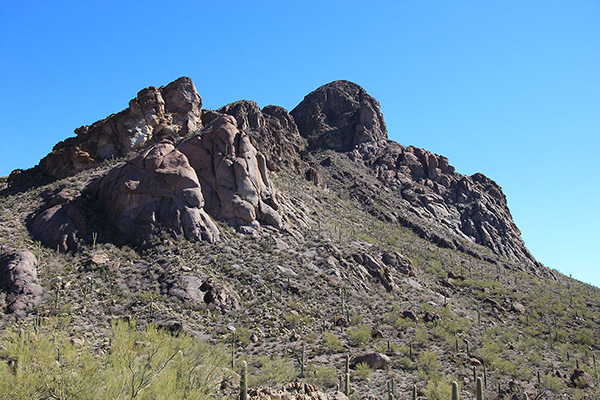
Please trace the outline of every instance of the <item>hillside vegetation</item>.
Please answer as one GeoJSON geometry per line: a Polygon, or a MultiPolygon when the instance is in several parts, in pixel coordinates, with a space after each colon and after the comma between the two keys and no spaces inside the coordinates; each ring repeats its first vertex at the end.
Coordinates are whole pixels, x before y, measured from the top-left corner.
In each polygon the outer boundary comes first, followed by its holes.
{"type": "Polygon", "coordinates": [[[326,399],[356,399],[451,399],[454,381],[462,398],[475,398],[476,379],[481,378],[484,399],[599,399],[597,359],[600,341],[600,290],[541,265],[526,249],[498,184],[478,173],[469,177],[457,173],[445,157],[389,141],[378,103],[356,84],[339,80],[314,91],[291,114],[280,107],[237,101],[217,111],[201,110],[201,100],[189,78],[181,78],[166,87],[143,89],[124,111],[78,131],[78,136],[61,143],[34,170],[18,171],[0,182],[0,399],[238,399],[244,379],[251,399],[326,399]],[[124,127],[148,121],[154,136],[138,149],[127,149],[128,141],[114,145],[112,157],[103,157],[110,132],[114,141],[130,133],[124,127]],[[150,103],[156,113],[152,119],[142,112],[150,103]]]}
{"type": "MultiPolygon", "coordinates": [[[[105,243],[85,243],[77,253],[58,253],[31,240],[24,225],[30,211],[45,187],[1,197],[2,248],[26,248],[38,257],[40,278],[46,293],[43,303],[28,315],[4,315],[1,341],[3,398],[218,398],[237,394],[237,368],[231,368],[231,325],[236,328],[235,360],[248,360],[250,386],[268,385],[277,386],[299,379],[331,392],[340,385],[345,355],[373,351],[387,352],[393,361],[388,371],[360,368],[350,373],[355,397],[387,395],[387,382],[393,379],[396,398],[408,398],[414,384],[424,398],[450,399],[451,381],[457,381],[464,396],[471,397],[474,389],[473,373],[486,378],[488,394],[510,395],[549,398],[595,398],[596,389],[572,387],[569,377],[578,366],[597,380],[594,358],[597,351],[600,295],[597,289],[552,271],[554,278],[543,279],[520,271],[511,261],[501,267],[427,242],[408,229],[374,219],[353,202],[291,175],[281,174],[275,182],[289,203],[302,204],[312,212],[313,225],[303,239],[271,232],[249,237],[223,225],[224,239],[215,245],[160,234],[153,243],[137,249],[105,243]],[[416,277],[403,277],[391,293],[375,279],[350,267],[352,255],[360,251],[373,254],[387,250],[396,251],[409,257],[416,268],[416,277]],[[211,277],[226,286],[239,300],[239,308],[225,312],[188,294],[190,278],[211,277]],[[427,311],[440,317],[424,323],[423,318],[427,311]],[[347,318],[348,326],[335,326],[341,317],[347,318]],[[412,311],[418,320],[405,317],[402,311],[412,311]],[[98,265],[93,261],[94,255],[105,256],[98,265]]],[[[80,176],[55,183],[66,186],[79,184],[80,176]]]]}

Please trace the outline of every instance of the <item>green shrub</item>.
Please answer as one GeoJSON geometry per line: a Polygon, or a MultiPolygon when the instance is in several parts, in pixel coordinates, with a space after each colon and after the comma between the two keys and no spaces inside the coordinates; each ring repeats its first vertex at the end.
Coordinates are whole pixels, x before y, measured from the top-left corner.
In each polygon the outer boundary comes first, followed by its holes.
{"type": "Polygon", "coordinates": [[[355,376],[360,380],[368,381],[370,378],[373,371],[371,367],[368,365],[364,363],[358,363],[356,366],[355,376]]]}
{"type": "Polygon", "coordinates": [[[309,364],[307,368],[307,379],[308,383],[312,384],[318,387],[327,388],[331,388],[335,387],[338,382],[338,373],[336,369],[332,366],[326,365],[317,366],[314,364],[309,364]]]}
{"type": "Polygon", "coordinates": [[[419,366],[427,376],[439,370],[439,361],[438,357],[436,353],[432,351],[425,351],[419,355],[418,360],[419,366]]]}
{"type": "Polygon", "coordinates": [[[263,356],[254,360],[253,364],[254,368],[249,372],[248,383],[250,387],[267,386],[277,386],[290,381],[297,376],[298,372],[295,367],[291,359],[279,357],[273,357],[263,356]]]}
{"type": "Polygon", "coordinates": [[[368,326],[364,325],[359,325],[361,326],[353,327],[348,329],[348,335],[350,340],[352,344],[356,346],[360,346],[365,344],[371,340],[371,330],[368,326]]]}
{"type": "Polygon", "coordinates": [[[433,379],[428,381],[427,386],[425,390],[425,398],[432,400],[446,400],[451,399],[452,395],[452,384],[445,380],[439,379],[433,379]]]}
{"type": "Polygon", "coordinates": [[[324,332],[323,335],[323,344],[326,351],[332,353],[336,353],[340,352],[344,349],[340,341],[335,334],[328,332],[324,332]]]}
{"type": "Polygon", "coordinates": [[[158,398],[207,399],[216,394],[216,385],[232,373],[226,367],[228,363],[228,355],[221,347],[210,345],[184,334],[176,336],[152,326],[141,330],[125,322],[117,322],[112,325],[109,350],[105,352],[96,353],[85,343],[79,347],[73,344],[65,333],[64,320],[55,319],[38,327],[35,332],[31,327],[21,330],[7,329],[0,340],[1,358],[11,360],[10,364],[0,362],[0,398],[15,400],[31,400],[55,398],[62,399],[154,399],[158,398]]]}

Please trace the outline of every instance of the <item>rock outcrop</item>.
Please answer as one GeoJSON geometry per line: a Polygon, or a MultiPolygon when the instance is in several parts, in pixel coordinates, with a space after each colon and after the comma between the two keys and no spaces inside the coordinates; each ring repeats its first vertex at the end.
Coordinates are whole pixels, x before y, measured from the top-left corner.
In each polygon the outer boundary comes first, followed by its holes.
{"type": "Polygon", "coordinates": [[[226,285],[217,282],[212,278],[208,278],[199,288],[200,291],[206,292],[203,298],[205,303],[217,307],[224,313],[228,313],[240,309],[240,300],[238,295],[231,291],[226,285]]]}
{"type": "Polygon", "coordinates": [[[42,287],[38,284],[37,265],[37,261],[34,255],[28,251],[20,250],[10,250],[4,249],[4,253],[0,255],[0,288],[6,295],[5,305],[8,312],[30,311],[40,303],[43,293],[42,287]]]}
{"type": "Polygon", "coordinates": [[[83,126],[75,130],[76,136],[59,143],[54,147],[53,151],[40,161],[39,168],[46,175],[52,178],[63,178],[93,167],[104,160],[121,157],[144,148],[165,138],[175,138],[197,130],[201,128],[201,110],[202,102],[190,78],[182,77],[162,88],[149,87],[142,90],[130,101],[127,109],[112,115],[89,126],[83,126]]]}
{"type": "Polygon", "coordinates": [[[387,129],[380,108],[379,103],[360,86],[352,82],[342,80],[332,82],[320,87],[306,96],[290,113],[294,119],[301,135],[306,138],[310,149],[320,148],[341,151],[351,151],[357,144],[387,139],[387,129]]]}
{"type": "Polygon", "coordinates": [[[293,117],[283,107],[271,105],[266,106],[261,110],[254,101],[241,100],[227,105],[219,109],[218,112],[235,116],[238,128],[250,136],[252,144],[265,156],[268,168],[273,171],[279,171],[283,165],[297,172],[304,170],[305,166],[300,157],[300,153],[306,149],[306,141],[300,134],[293,117]]]}
{"type": "Polygon", "coordinates": [[[52,192],[44,193],[43,196],[47,201],[47,206],[43,208],[30,219],[28,223],[28,229],[34,237],[46,246],[64,252],[77,250],[79,246],[79,239],[87,233],[87,224],[86,219],[79,206],[80,200],[80,193],[74,193],[66,189],[62,189],[57,192],[52,192]]]}
{"type": "MultiPolygon", "coordinates": [[[[347,81],[335,81],[320,87],[306,96],[290,113],[278,106],[259,107],[255,102],[243,100],[226,105],[217,111],[201,110],[202,101],[190,79],[183,77],[159,89],[152,87],[142,90],[126,110],[88,126],[77,129],[77,136],[58,144],[52,152],[40,162],[39,170],[53,178],[67,176],[97,165],[100,161],[134,152],[146,152],[103,179],[103,188],[97,192],[104,198],[111,218],[127,237],[146,237],[159,225],[191,237],[216,240],[217,230],[210,217],[225,221],[245,232],[255,232],[262,223],[284,229],[280,200],[268,176],[268,171],[290,170],[322,187],[350,192],[373,216],[409,227],[426,239],[441,246],[464,251],[476,257],[489,259],[485,252],[473,250],[472,243],[487,247],[497,255],[517,261],[524,260],[534,271],[540,266],[527,249],[512,218],[500,186],[482,174],[467,176],[457,173],[447,158],[412,146],[406,147],[387,139],[387,129],[377,101],[358,85],[347,81]],[[157,154],[165,150],[164,161],[156,161],[157,154]],[[166,138],[172,140],[171,144],[155,144],[166,138]],[[148,165],[144,160],[145,156],[154,159],[148,165]],[[166,168],[153,163],[165,161],[166,168]],[[198,133],[186,138],[180,137],[192,132],[198,133]]],[[[31,221],[30,230],[47,245],[64,249],[77,249],[77,233],[85,230],[85,223],[72,200],[45,208],[31,221]]],[[[393,274],[399,267],[392,258],[374,261],[381,267],[370,269],[390,291],[394,288],[393,274]]],[[[14,180],[29,174],[14,174],[14,180]]]]}
{"type": "Polygon", "coordinates": [[[176,235],[183,234],[186,238],[214,242],[219,238],[219,231],[212,218],[222,220],[247,233],[255,232],[263,223],[281,230],[284,225],[275,189],[269,178],[264,156],[253,147],[248,135],[238,129],[234,116],[219,115],[203,129],[201,133],[174,143],[166,139],[145,150],[122,166],[116,167],[105,176],[90,184],[86,190],[97,196],[109,219],[117,228],[126,242],[140,243],[147,239],[159,228],[176,235]]]}
{"type": "Polygon", "coordinates": [[[205,209],[211,215],[243,230],[256,230],[262,222],[282,230],[283,224],[275,189],[269,179],[265,157],[252,144],[249,136],[239,129],[236,119],[229,115],[223,115],[214,120],[202,130],[201,135],[193,136],[178,143],[177,149],[186,155],[198,178],[206,201],[205,209]]]}
{"type": "Polygon", "coordinates": [[[248,394],[250,400],[272,400],[276,399],[297,400],[348,400],[348,397],[339,392],[332,394],[327,394],[320,391],[314,386],[303,382],[295,382],[287,385],[281,389],[267,388],[263,388],[251,389],[248,394]]]}
{"type": "Polygon", "coordinates": [[[126,240],[134,242],[141,242],[148,239],[159,227],[175,234],[183,234],[186,238],[213,242],[218,239],[219,233],[215,223],[204,210],[204,199],[198,177],[185,156],[169,141],[164,141],[144,151],[124,165],[114,169],[105,176],[89,186],[88,190],[97,195],[103,205],[108,217],[115,225],[126,240]]]}
{"type": "Polygon", "coordinates": [[[466,176],[456,173],[454,167],[450,165],[447,158],[412,146],[406,147],[388,140],[360,144],[349,154],[349,158],[357,164],[367,167],[371,174],[391,193],[397,193],[399,197],[398,205],[409,213],[406,219],[421,220],[420,229],[429,229],[432,235],[437,235],[439,243],[447,247],[460,248],[460,240],[465,239],[489,248],[496,254],[515,260],[526,260],[532,265],[538,264],[527,249],[513,220],[500,186],[490,179],[479,173],[471,176],[466,176]]]}

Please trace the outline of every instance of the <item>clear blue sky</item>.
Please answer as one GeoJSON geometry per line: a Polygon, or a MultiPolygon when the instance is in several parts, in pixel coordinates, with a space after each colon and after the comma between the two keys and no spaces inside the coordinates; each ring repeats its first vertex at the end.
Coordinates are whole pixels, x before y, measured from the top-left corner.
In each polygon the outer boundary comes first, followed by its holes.
{"type": "Polygon", "coordinates": [[[14,169],[32,167],[59,141],[73,135],[73,130],[119,111],[144,87],[164,85],[184,74],[192,78],[207,108],[216,108],[239,99],[253,99],[261,105],[276,104],[291,110],[307,93],[332,80],[347,79],[359,83],[381,103],[391,139],[448,156],[461,174],[484,173],[502,186],[515,220],[529,249],[543,264],[600,287],[600,265],[598,251],[600,216],[600,180],[597,170],[600,152],[600,0],[350,1],[102,1],[52,1],[0,0],[0,41],[2,92],[0,99],[0,177],[14,169]]]}

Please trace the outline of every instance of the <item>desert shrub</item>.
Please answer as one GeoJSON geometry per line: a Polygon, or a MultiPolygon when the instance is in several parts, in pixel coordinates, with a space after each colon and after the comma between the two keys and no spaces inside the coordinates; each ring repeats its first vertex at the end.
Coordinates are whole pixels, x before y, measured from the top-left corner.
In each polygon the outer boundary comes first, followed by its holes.
{"type": "Polygon", "coordinates": [[[425,391],[426,398],[432,400],[446,400],[451,398],[452,394],[452,384],[442,379],[432,379],[428,381],[425,391]]]}
{"type": "Polygon", "coordinates": [[[561,379],[550,373],[548,374],[542,375],[541,380],[541,384],[542,388],[549,390],[556,394],[562,394],[564,391],[565,383],[561,379]]]}
{"type": "Polygon", "coordinates": [[[430,339],[430,335],[426,328],[421,326],[420,326],[416,328],[414,333],[414,337],[417,342],[418,343],[422,345],[429,343],[430,339]]]}
{"type": "Polygon", "coordinates": [[[252,364],[256,368],[253,368],[249,371],[248,384],[253,387],[264,386],[276,386],[291,381],[298,373],[291,359],[279,357],[272,357],[265,356],[255,359],[252,364]]]}
{"type": "Polygon", "coordinates": [[[325,388],[331,388],[335,387],[338,382],[338,375],[337,371],[333,366],[325,365],[316,366],[315,364],[309,364],[307,367],[307,379],[308,383],[312,384],[318,387],[325,388]]]}
{"type": "Polygon", "coordinates": [[[371,367],[365,363],[358,363],[356,366],[355,376],[360,380],[364,380],[365,381],[369,380],[373,371],[371,367]]]}
{"type": "Polygon", "coordinates": [[[428,376],[439,369],[439,365],[440,366],[438,357],[436,353],[432,351],[426,351],[422,353],[418,356],[419,369],[421,370],[428,376]]]}
{"type": "Polygon", "coordinates": [[[356,346],[360,346],[365,344],[371,340],[371,330],[368,326],[364,325],[353,327],[348,329],[348,336],[352,344],[356,346]]]}
{"type": "Polygon", "coordinates": [[[206,399],[216,393],[216,385],[231,373],[226,367],[229,358],[222,348],[205,343],[184,334],[176,336],[151,326],[139,331],[132,323],[120,322],[112,324],[109,352],[96,353],[85,343],[77,347],[64,332],[63,321],[56,319],[35,328],[7,329],[0,340],[1,357],[11,363],[0,363],[0,398],[15,400],[29,400],[53,398],[64,399],[148,399],[161,398],[206,399]]]}
{"type": "Polygon", "coordinates": [[[295,329],[296,328],[304,325],[308,323],[309,321],[308,317],[303,315],[296,312],[292,312],[284,315],[284,318],[286,322],[286,326],[291,329],[295,329]]]}
{"type": "Polygon", "coordinates": [[[591,346],[594,342],[593,335],[590,329],[584,328],[577,332],[577,333],[575,337],[575,342],[581,345],[586,346],[591,346]]]}
{"type": "Polygon", "coordinates": [[[340,341],[335,334],[329,332],[325,332],[324,334],[323,332],[323,343],[325,350],[331,353],[337,353],[342,351],[343,347],[340,341]]]}

